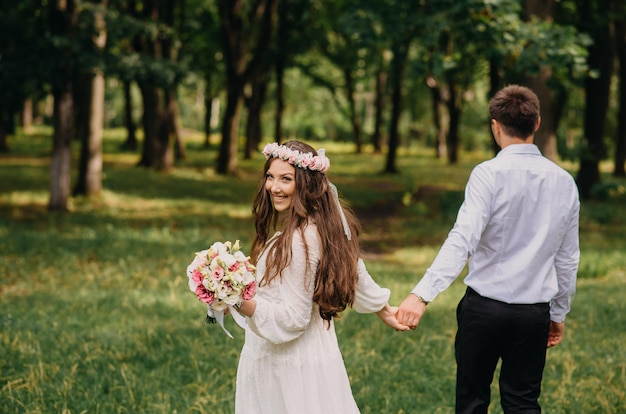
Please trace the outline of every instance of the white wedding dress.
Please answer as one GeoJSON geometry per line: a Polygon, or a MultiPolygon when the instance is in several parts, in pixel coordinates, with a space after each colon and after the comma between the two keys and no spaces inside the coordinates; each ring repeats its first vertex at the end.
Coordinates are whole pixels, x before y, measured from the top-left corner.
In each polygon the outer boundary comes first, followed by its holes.
{"type": "MultiPolygon", "coordinates": [[[[354,399],[332,320],[330,325],[320,317],[317,306],[312,303],[315,270],[319,262],[320,248],[316,226],[312,224],[306,228],[304,236],[309,247],[309,268],[307,272],[304,245],[300,234],[296,232],[292,245],[292,261],[283,274],[282,281],[275,279],[271,285],[258,288],[255,299],[257,303],[254,315],[248,319],[244,345],[241,352],[237,375],[235,411],[239,414],[340,414],[360,413],[354,399]]],[[[359,279],[353,309],[361,313],[373,313],[383,308],[390,296],[389,290],[378,286],[367,272],[364,263],[360,260],[358,265],[359,279]]],[[[257,262],[257,282],[263,277],[266,267],[264,253],[257,262]]]]}

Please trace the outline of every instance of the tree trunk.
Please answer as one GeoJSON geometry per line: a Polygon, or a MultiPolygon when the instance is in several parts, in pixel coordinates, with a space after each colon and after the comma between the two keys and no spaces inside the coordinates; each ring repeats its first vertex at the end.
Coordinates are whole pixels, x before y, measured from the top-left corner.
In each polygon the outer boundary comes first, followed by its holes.
{"type": "Polygon", "coordinates": [[[242,78],[245,72],[246,55],[250,40],[244,37],[242,32],[243,20],[240,14],[243,4],[243,0],[220,0],[218,3],[220,19],[220,26],[225,57],[226,75],[227,99],[222,126],[222,134],[216,168],[218,174],[233,174],[237,167],[238,129],[244,87],[246,80],[242,78]]]}
{"type": "Polygon", "coordinates": [[[283,136],[283,131],[282,124],[285,107],[284,86],[284,71],[285,69],[284,54],[280,52],[275,64],[276,88],[276,110],[274,120],[274,141],[279,143],[282,142],[283,136]]]}
{"type": "MultiPolygon", "coordinates": [[[[504,86],[503,77],[500,69],[500,65],[496,58],[491,57],[489,61],[489,71],[490,89],[488,93],[489,100],[504,86]]],[[[489,135],[492,137],[491,143],[491,147],[495,155],[501,150],[498,145],[493,136],[491,128],[491,121],[487,113],[487,120],[485,129],[488,130],[489,135]]]]}
{"type": "MultiPolygon", "coordinates": [[[[176,76],[171,80],[155,79],[149,75],[138,81],[143,101],[143,112],[142,121],[144,136],[144,142],[141,160],[138,165],[162,171],[166,171],[173,167],[175,153],[172,145],[176,144],[176,156],[185,157],[185,151],[180,133],[176,92],[178,83],[176,76]]],[[[137,52],[143,53],[152,59],[169,63],[174,63],[178,58],[178,48],[173,36],[173,32],[160,31],[158,36],[139,36],[134,39],[133,46],[137,52]]],[[[156,1],[144,2],[141,12],[142,18],[156,25],[163,25],[170,28],[175,32],[175,18],[179,18],[184,22],[184,13],[183,4],[174,0],[156,1]],[[176,10],[177,5],[182,8],[176,10]]]]}
{"type": "Polygon", "coordinates": [[[276,17],[277,0],[260,0],[254,4],[253,10],[244,16],[242,12],[243,0],[220,0],[218,4],[220,19],[220,24],[226,68],[227,100],[222,127],[222,138],[216,168],[217,174],[230,174],[235,173],[237,166],[238,130],[244,86],[249,80],[253,79],[268,68],[267,62],[271,37],[276,17]]]}
{"type": "Polygon", "coordinates": [[[166,113],[169,119],[168,124],[170,128],[169,133],[174,142],[174,156],[176,160],[184,160],[187,156],[186,148],[181,128],[177,95],[175,88],[172,88],[168,94],[167,109],[166,113]]]}
{"type": "Polygon", "coordinates": [[[92,76],[89,72],[83,72],[76,77],[73,81],[72,89],[73,91],[73,115],[75,131],[74,132],[74,140],[81,143],[88,141],[89,131],[89,125],[90,107],[92,96],[91,84],[92,76]]]}
{"type": "Polygon", "coordinates": [[[441,111],[442,104],[445,104],[446,99],[442,96],[444,95],[436,80],[431,76],[427,76],[426,83],[431,92],[431,102],[433,123],[435,127],[437,136],[434,143],[435,151],[435,156],[439,159],[447,157],[446,133],[444,125],[448,125],[450,120],[444,118],[446,113],[441,111]]]}
{"type": "Polygon", "coordinates": [[[124,117],[127,134],[127,137],[125,141],[122,145],[122,149],[133,151],[137,149],[138,145],[136,134],[136,129],[137,129],[135,121],[133,117],[133,107],[131,89],[132,85],[131,81],[127,80],[123,82],[124,104],[124,117]]]}
{"type": "MultiPolygon", "coordinates": [[[[606,155],[604,143],[604,132],[610,92],[610,84],[613,70],[612,27],[596,22],[596,26],[589,30],[594,42],[589,48],[588,64],[590,68],[598,72],[600,76],[593,78],[588,76],[585,81],[585,103],[584,128],[585,150],[581,152],[580,167],[577,176],[577,181],[581,197],[586,200],[592,196],[592,190],[595,185],[601,182],[599,163],[606,155]]],[[[581,11],[581,16],[589,16],[588,8],[584,7],[581,11]]],[[[589,6],[589,2],[585,2],[585,6],[589,6]]]]}
{"type": "MultiPolygon", "coordinates": [[[[58,65],[52,68],[53,97],[54,101],[53,118],[53,145],[50,172],[50,197],[48,207],[50,211],[67,211],[70,193],[71,175],[71,145],[74,129],[74,110],[72,76],[75,69],[73,52],[68,48],[62,50],[63,56],[59,56],[58,65]]],[[[52,32],[56,35],[70,39],[74,36],[74,28],[77,23],[77,10],[74,0],[59,0],[50,3],[52,32]]]]}
{"type": "Polygon", "coordinates": [[[256,151],[260,142],[262,141],[262,128],[261,115],[263,104],[265,100],[268,84],[268,76],[261,76],[256,78],[252,86],[252,92],[250,97],[248,100],[248,118],[246,128],[246,141],[244,157],[246,159],[251,159],[253,155],[256,151]]]}
{"type": "Polygon", "coordinates": [[[347,93],[350,111],[350,116],[353,132],[353,136],[356,148],[355,147],[355,151],[358,155],[362,152],[361,125],[356,106],[354,86],[354,80],[350,69],[344,69],[344,79],[346,83],[347,93]]]}
{"type": "Polygon", "coordinates": [[[204,147],[209,149],[210,143],[210,137],[214,130],[218,128],[219,124],[220,100],[215,96],[211,96],[211,91],[207,88],[205,91],[205,105],[206,109],[205,114],[205,125],[204,129],[205,135],[204,147]]]}
{"type": "Polygon", "coordinates": [[[22,109],[21,121],[21,125],[24,131],[28,132],[32,130],[33,120],[33,101],[30,97],[24,101],[22,109]]]}
{"type": "Polygon", "coordinates": [[[0,102],[0,152],[4,153],[9,151],[8,142],[8,136],[7,131],[5,125],[5,119],[6,115],[5,112],[5,107],[1,99],[0,102]]]}
{"type": "Polygon", "coordinates": [[[141,92],[143,103],[143,108],[142,123],[144,135],[144,140],[142,154],[139,165],[148,168],[156,166],[156,155],[159,151],[158,133],[159,129],[159,94],[157,88],[140,82],[139,87],[141,92]]]}
{"type": "Polygon", "coordinates": [[[157,141],[155,147],[154,161],[152,167],[159,171],[168,171],[173,167],[174,161],[174,155],[173,144],[180,140],[177,128],[177,101],[174,92],[169,91],[165,97],[165,108],[157,113],[158,120],[157,123],[157,141]]]}
{"type": "Polygon", "coordinates": [[[105,80],[101,70],[97,70],[92,82],[92,90],[91,111],[89,127],[88,152],[86,173],[85,188],[84,194],[89,195],[94,195],[99,194],[102,190],[102,177],[103,163],[102,142],[104,115],[105,80]]]}
{"type": "MultiPolygon", "coordinates": [[[[103,164],[102,141],[104,117],[105,81],[103,71],[99,68],[94,68],[93,75],[87,75],[86,87],[88,100],[85,105],[83,114],[86,118],[86,131],[82,137],[81,156],[79,163],[79,171],[77,183],[73,193],[90,196],[99,194],[102,190],[102,174],[103,164]]],[[[98,34],[94,39],[95,48],[99,51],[103,50],[106,44],[106,30],[103,12],[98,12],[95,16],[95,29],[98,34]]],[[[106,8],[107,1],[102,0],[97,3],[106,8]]]]}
{"type": "Polygon", "coordinates": [[[218,155],[216,171],[220,174],[234,174],[237,168],[238,131],[242,102],[242,96],[241,89],[234,86],[228,86],[228,97],[222,127],[222,137],[220,145],[220,150],[218,155]]]}
{"type": "Polygon", "coordinates": [[[102,189],[102,138],[104,103],[104,78],[102,72],[98,70],[93,78],[88,75],[81,82],[83,89],[84,101],[76,101],[81,108],[76,115],[82,119],[77,124],[77,131],[81,144],[77,181],[73,191],[73,195],[95,195],[100,193],[102,189]]]}
{"type": "Polygon", "coordinates": [[[274,69],[276,89],[275,93],[276,99],[276,108],[274,116],[274,141],[280,143],[283,139],[283,119],[285,107],[284,75],[287,64],[288,40],[295,29],[289,18],[289,11],[292,6],[289,1],[279,1],[277,7],[277,34],[276,38],[277,46],[275,51],[274,64],[274,69]]]}
{"type": "MultiPolygon", "coordinates": [[[[179,81],[176,76],[168,85],[164,87],[164,109],[160,114],[162,118],[160,122],[161,129],[160,138],[160,157],[158,169],[165,171],[173,167],[173,159],[181,160],[186,158],[186,151],[181,133],[177,95],[177,89],[179,81]],[[174,144],[174,150],[171,148],[174,144]]],[[[174,29],[177,16],[182,27],[185,22],[185,2],[176,0],[167,0],[162,3],[163,8],[159,15],[163,22],[174,29]],[[177,13],[176,7],[178,2],[180,8],[177,13]]],[[[169,34],[160,38],[160,47],[163,60],[175,62],[179,59],[179,48],[172,34],[169,34]]]]}
{"type": "Polygon", "coordinates": [[[381,153],[384,139],[382,131],[383,129],[383,116],[385,108],[385,102],[387,78],[387,73],[381,67],[376,75],[375,98],[375,120],[374,131],[372,137],[372,141],[374,149],[374,153],[381,153]]]}
{"type": "MultiPolygon", "coordinates": [[[[157,87],[151,79],[142,78],[137,83],[141,93],[143,110],[142,117],[142,124],[144,139],[141,159],[137,165],[148,168],[156,168],[158,164],[159,145],[160,117],[162,90],[157,87]]],[[[138,35],[133,40],[133,46],[136,51],[155,59],[159,59],[160,41],[150,36],[142,35],[138,35]]],[[[141,18],[147,21],[155,24],[159,24],[159,2],[155,1],[149,1],[143,4],[140,11],[141,18]]],[[[139,9],[138,5],[134,5],[131,10],[139,9]]]]}
{"type": "Polygon", "coordinates": [[[205,109],[204,118],[204,147],[209,149],[210,143],[210,138],[213,131],[213,126],[212,122],[214,110],[213,106],[214,104],[214,97],[210,86],[211,84],[211,74],[206,72],[205,77],[204,102],[205,109]]]}
{"type": "Polygon", "coordinates": [[[526,86],[535,92],[540,102],[540,108],[541,124],[539,130],[535,133],[534,142],[545,157],[553,161],[557,161],[558,155],[556,141],[556,132],[558,125],[558,120],[556,117],[557,108],[555,108],[556,103],[553,97],[553,88],[548,85],[548,81],[552,76],[552,68],[542,68],[539,75],[535,77],[526,77],[524,82],[526,86]]]}
{"type": "MultiPolygon", "coordinates": [[[[524,81],[525,85],[535,92],[539,99],[540,103],[540,107],[541,125],[534,138],[534,143],[537,145],[544,156],[554,161],[558,158],[556,139],[556,132],[559,120],[555,114],[561,111],[555,107],[556,104],[553,98],[553,88],[549,86],[549,82],[552,77],[552,67],[542,67],[538,76],[526,76],[524,81]]],[[[539,18],[540,20],[549,22],[553,21],[554,5],[554,0],[524,0],[523,5],[523,12],[525,21],[529,21],[533,18],[539,18]]]]}
{"type": "Polygon", "coordinates": [[[613,175],[617,177],[622,177],[626,176],[625,166],[626,160],[626,22],[616,23],[616,40],[619,68],[619,86],[618,93],[619,107],[618,124],[615,142],[614,171],[613,175]]]}
{"type": "Polygon", "coordinates": [[[554,0],[524,0],[522,5],[524,17],[525,21],[529,21],[533,15],[542,20],[552,21],[554,6],[554,0]]]}
{"type": "Polygon", "coordinates": [[[402,86],[408,50],[408,45],[402,45],[394,51],[392,62],[392,69],[393,73],[392,80],[392,108],[389,135],[388,153],[384,173],[397,173],[397,168],[396,164],[397,152],[400,143],[399,128],[399,123],[402,110],[402,100],[403,90],[402,86]]]}
{"type": "Polygon", "coordinates": [[[54,104],[53,121],[54,127],[50,182],[50,191],[49,210],[54,211],[67,211],[71,180],[70,172],[71,166],[71,144],[73,132],[73,107],[72,84],[69,80],[54,91],[54,104]]]}
{"type": "Polygon", "coordinates": [[[447,101],[447,105],[449,117],[449,128],[446,142],[447,148],[448,160],[449,164],[455,164],[458,162],[459,138],[459,129],[461,113],[461,102],[462,102],[458,87],[451,76],[448,82],[449,98],[447,101]]]}

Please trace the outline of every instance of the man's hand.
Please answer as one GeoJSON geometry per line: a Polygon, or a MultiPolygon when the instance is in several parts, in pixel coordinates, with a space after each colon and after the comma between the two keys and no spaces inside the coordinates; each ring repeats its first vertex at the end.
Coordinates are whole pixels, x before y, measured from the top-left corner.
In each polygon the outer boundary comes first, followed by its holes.
{"type": "Polygon", "coordinates": [[[409,327],[400,323],[396,318],[396,314],[399,307],[392,307],[388,304],[386,304],[385,307],[376,313],[377,315],[383,322],[397,331],[404,331],[409,330],[409,327]]]}
{"type": "Polygon", "coordinates": [[[422,302],[416,295],[410,293],[400,305],[396,314],[396,319],[402,324],[407,326],[413,330],[417,327],[423,314],[425,313],[426,307],[426,303],[422,302]]]}
{"type": "Polygon", "coordinates": [[[557,345],[562,341],[565,326],[564,322],[559,322],[561,323],[551,321],[550,324],[548,339],[547,346],[549,348],[557,345]]]}

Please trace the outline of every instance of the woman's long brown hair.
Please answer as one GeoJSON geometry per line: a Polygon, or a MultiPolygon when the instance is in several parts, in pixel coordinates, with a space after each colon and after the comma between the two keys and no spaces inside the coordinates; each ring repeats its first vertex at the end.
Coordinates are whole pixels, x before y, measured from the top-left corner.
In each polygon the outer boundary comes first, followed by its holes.
{"type": "MultiPolygon", "coordinates": [[[[313,301],[318,304],[321,317],[329,321],[334,317],[338,317],[340,313],[353,303],[358,278],[357,263],[360,253],[358,238],[361,228],[352,210],[342,202],[343,209],[351,234],[351,241],[346,237],[341,219],[339,208],[334,198],[328,179],[324,173],[295,167],[295,192],[291,208],[282,220],[282,232],[269,248],[267,259],[267,270],[260,285],[269,284],[277,277],[281,279],[283,270],[291,263],[291,246],[293,235],[296,231],[300,232],[304,242],[304,229],[311,221],[316,224],[321,245],[320,260],[315,276],[315,284],[313,301]]],[[[269,158],[264,167],[263,176],[259,184],[252,209],[255,220],[256,234],[251,251],[251,260],[256,263],[270,237],[270,231],[275,231],[278,226],[278,213],[273,207],[269,193],[265,188],[266,174],[274,158],[269,158]]],[[[318,155],[311,146],[298,141],[290,141],[282,144],[293,150],[318,155]]],[[[308,247],[305,243],[306,248],[308,265],[308,247]]]]}

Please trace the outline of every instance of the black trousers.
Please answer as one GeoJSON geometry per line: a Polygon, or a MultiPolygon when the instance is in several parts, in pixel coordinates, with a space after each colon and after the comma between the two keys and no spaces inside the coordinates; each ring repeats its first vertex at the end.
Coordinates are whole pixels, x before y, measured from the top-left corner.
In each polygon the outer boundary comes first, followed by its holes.
{"type": "Polygon", "coordinates": [[[549,304],[508,304],[481,296],[469,287],[457,308],[458,329],[455,344],[457,367],[456,402],[456,413],[487,413],[490,400],[490,387],[498,361],[502,360],[499,379],[501,402],[504,413],[541,413],[541,408],[538,402],[546,356],[547,342],[550,322],[549,304]]]}

